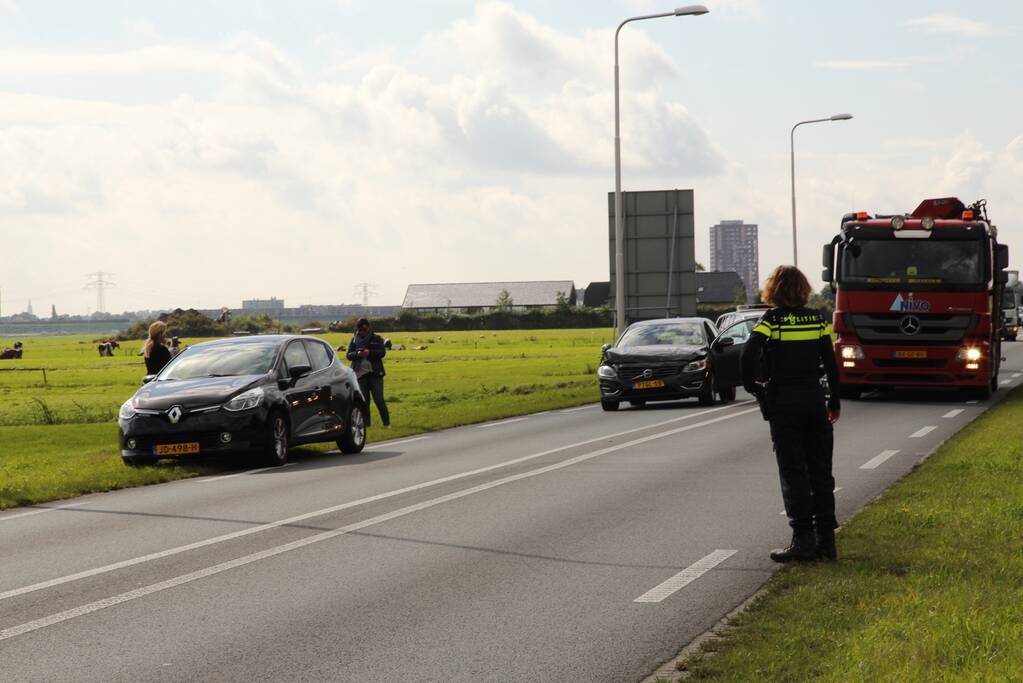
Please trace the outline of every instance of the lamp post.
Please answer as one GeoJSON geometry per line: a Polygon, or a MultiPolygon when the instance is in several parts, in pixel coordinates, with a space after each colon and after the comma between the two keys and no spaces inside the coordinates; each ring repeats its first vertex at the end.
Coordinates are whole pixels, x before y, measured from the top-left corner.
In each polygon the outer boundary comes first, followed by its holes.
{"type": "Polygon", "coordinates": [[[791,182],[792,231],[793,249],[793,265],[798,268],[796,226],[796,206],[795,187],[794,164],[794,135],[796,128],[802,125],[823,122],[848,120],[854,117],[848,113],[841,113],[825,118],[802,121],[798,122],[792,127],[790,135],[791,182]]]}
{"type": "Polygon", "coordinates": [[[615,288],[616,308],[616,332],[619,336],[625,327],[625,280],[624,257],[624,218],[622,208],[620,133],[619,74],[619,33],[626,24],[636,21],[673,16],[701,15],[710,12],[704,5],[691,5],[678,8],[670,12],[632,17],[622,21],[616,29],[614,41],[614,106],[615,124],[614,143],[615,165],[615,262],[616,284],[615,288]]]}

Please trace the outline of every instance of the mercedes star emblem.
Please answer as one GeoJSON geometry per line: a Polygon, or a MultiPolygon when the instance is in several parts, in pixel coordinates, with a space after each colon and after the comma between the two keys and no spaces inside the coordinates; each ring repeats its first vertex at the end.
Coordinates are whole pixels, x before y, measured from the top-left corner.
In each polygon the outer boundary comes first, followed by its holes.
{"type": "Polygon", "coordinates": [[[181,417],[183,412],[181,406],[174,406],[168,411],[167,415],[169,419],[172,424],[177,424],[181,417]]]}
{"type": "Polygon", "coordinates": [[[912,315],[907,315],[900,320],[899,325],[900,330],[906,335],[914,335],[919,332],[921,325],[920,319],[912,315]]]}

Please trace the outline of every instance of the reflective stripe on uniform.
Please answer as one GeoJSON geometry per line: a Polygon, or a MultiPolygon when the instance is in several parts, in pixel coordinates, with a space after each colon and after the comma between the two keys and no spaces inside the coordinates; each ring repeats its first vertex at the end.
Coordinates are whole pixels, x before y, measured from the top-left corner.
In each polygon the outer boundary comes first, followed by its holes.
{"type": "Polygon", "coordinates": [[[778,341],[814,341],[826,337],[833,337],[832,325],[823,321],[809,324],[788,325],[784,323],[774,324],[762,319],[751,332],[761,334],[771,340],[778,341]]]}

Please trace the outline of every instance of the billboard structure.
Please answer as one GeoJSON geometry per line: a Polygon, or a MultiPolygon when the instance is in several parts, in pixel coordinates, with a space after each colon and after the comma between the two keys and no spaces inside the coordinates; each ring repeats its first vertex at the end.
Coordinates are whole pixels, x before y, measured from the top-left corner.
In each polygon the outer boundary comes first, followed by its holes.
{"type": "MultiPolygon", "coordinates": [[[[675,190],[623,192],[625,280],[625,320],[619,329],[634,321],[664,317],[696,315],[697,293],[695,270],[694,196],[692,190],[675,190]]],[[[616,288],[614,192],[608,194],[609,220],[609,241],[611,306],[614,311],[617,304],[615,297],[616,288]]]]}

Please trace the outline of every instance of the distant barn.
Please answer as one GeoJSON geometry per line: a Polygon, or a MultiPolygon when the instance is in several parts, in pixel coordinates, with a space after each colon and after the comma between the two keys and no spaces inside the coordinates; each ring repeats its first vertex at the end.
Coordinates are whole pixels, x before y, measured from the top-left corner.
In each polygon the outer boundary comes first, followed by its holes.
{"type": "Polygon", "coordinates": [[[576,290],[573,280],[557,281],[493,282],[465,283],[409,284],[401,309],[412,310],[422,313],[472,313],[506,307],[516,311],[555,306],[562,301],[572,306],[576,305],[576,290]]]}
{"type": "MultiPolygon", "coordinates": [[[[736,272],[730,271],[697,271],[695,275],[697,289],[696,296],[698,304],[715,305],[735,303],[740,295],[745,296],[745,288],[742,280],[736,272]]],[[[591,307],[605,306],[609,304],[610,292],[610,282],[590,282],[585,291],[584,305],[591,307]]]]}

